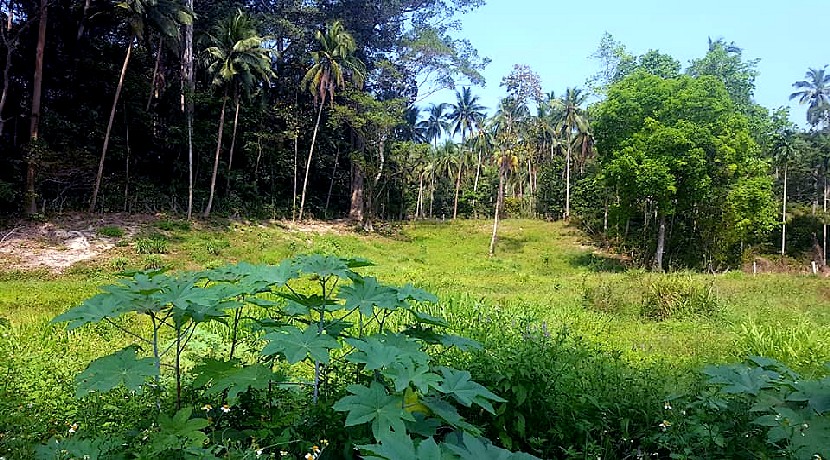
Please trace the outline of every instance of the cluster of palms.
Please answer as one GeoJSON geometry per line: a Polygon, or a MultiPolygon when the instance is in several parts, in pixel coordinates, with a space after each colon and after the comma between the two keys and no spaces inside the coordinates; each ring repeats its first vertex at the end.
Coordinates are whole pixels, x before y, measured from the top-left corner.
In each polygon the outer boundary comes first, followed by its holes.
{"type": "Polygon", "coordinates": [[[456,96],[455,104],[433,104],[427,109],[425,119],[417,123],[414,136],[416,140],[431,144],[415,162],[414,178],[419,186],[415,214],[416,218],[434,217],[434,198],[437,179],[442,177],[454,185],[452,217],[457,218],[460,192],[466,185],[472,192],[474,214],[483,177],[498,177],[499,189],[496,205],[502,210],[504,196],[508,194],[517,198],[532,198],[537,189],[537,175],[540,165],[558,157],[563,158],[562,179],[565,184],[565,205],[563,217],[568,218],[570,211],[570,190],[572,169],[577,168],[583,173],[587,159],[591,156],[593,139],[587,112],[581,108],[587,97],[580,89],[568,88],[561,98],[550,92],[544,99],[535,101],[536,115],[532,114],[528,103],[509,97],[502,99],[494,115],[488,117],[477,96],[466,86],[456,96]]]}

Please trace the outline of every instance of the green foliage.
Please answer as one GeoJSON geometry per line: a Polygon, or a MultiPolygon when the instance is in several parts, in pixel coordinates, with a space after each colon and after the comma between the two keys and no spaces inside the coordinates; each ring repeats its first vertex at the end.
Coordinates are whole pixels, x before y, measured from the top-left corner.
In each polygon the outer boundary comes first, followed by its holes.
{"type": "MultiPolygon", "coordinates": [[[[362,276],[353,270],[370,265],[367,261],[312,254],[299,256],[275,266],[240,263],[207,271],[177,273],[141,272],[123,280],[55,318],[53,322],[66,322],[69,330],[104,321],[122,330],[150,349],[150,356],[141,357],[135,345],[93,361],[77,378],[77,395],[100,394],[121,387],[133,393],[153,387],[158,409],[162,407],[163,370],[172,367],[177,411],[172,417],[159,410],[156,426],[140,449],[143,455],[154,456],[184,449],[194,455],[221,452],[204,446],[221,441],[214,436],[233,429],[243,441],[273,434],[242,434],[245,424],[262,433],[259,422],[232,414],[230,403],[246,407],[265,395],[268,407],[277,402],[271,396],[273,384],[306,383],[289,374],[275,372],[275,367],[301,366],[313,372],[307,411],[322,410],[345,413],[345,427],[359,427],[353,440],[372,440],[391,447],[390,437],[409,436],[433,439],[441,425],[478,434],[479,430],[464,420],[451,401],[468,408],[474,405],[494,414],[493,404],[506,401],[472,380],[470,373],[436,365],[425,350],[442,342],[447,349],[471,345],[437,330],[446,326],[446,321],[415,309],[420,302],[436,301],[435,296],[413,286],[394,287],[381,284],[375,278],[362,276]],[[232,347],[227,359],[204,358],[191,371],[182,365],[187,347],[198,328],[227,327],[232,347]],[[192,372],[190,391],[224,402],[214,423],[212,405],[204,405],[208,419],[192,415],[192,406],[183,405],[182,381],[192,372]],[[333,355],[351,364],[353,379],[345,378],[347,396],[331,398],[325,394],[341,395],[342,388],[333,387],[329,371],[338,371],[333,355]],[[146,337],[121,325],[118,320],[131,314],[148,317],[152,329],[146,337]],[[234,358],[234,349],[244,347],[253,350],[253,361],[234,358]],[[264,316],[245,316],[242,309],[258,309],[264,316]],[[393,316],[402,333],[391,332],[393,316]],[[169,346],[162,343],[161,336],[173,336],[169,346]],[[357,328],[345,320],[356,314],[357,328]],[[335,289],[339,281],[352,284],[335,289]],[[365,427],[369,429],[372,438],[365,438],[365,427]]],[[[463,444],[445,446],[462,457],[490,449],[503,457],[513,455],[465,434],[463,444]]],[[[434,454],[427,440],[419,443],[434,454]]]]}
{"type": "Polygon", "coordinates": [[[97,233],[102,236],[113,238],[122,238],[125,234],[124,230],[120,226],[111,225],[109,226],[104,226],[97,229],[97,233]]]}
{"type": "Polygon", "coordinates": [[[681,275],[671,275],[655,279],[649,284],[647,292],[644,297],[640,313],[645,318],[660,321],[672,319],[694,318],[715,319],[721,309],[720,302],[712,282],[706,283],[695,280],[690,277],[681,275]]]}
{"type": "Polygon", "coordinates": [[[148,237],[137,238],[135,241],[135,250],[137,254],[143,254],[147,255],[152,254],[165,254],[168,252],[169,240],[161,234],[154,234],[148,237]]]}

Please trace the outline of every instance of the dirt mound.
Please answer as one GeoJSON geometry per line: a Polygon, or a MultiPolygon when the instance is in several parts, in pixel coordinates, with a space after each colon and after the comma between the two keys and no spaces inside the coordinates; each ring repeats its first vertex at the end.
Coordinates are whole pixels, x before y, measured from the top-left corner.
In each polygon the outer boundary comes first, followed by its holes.
{"type": "Polygon", "coordinates": [[[102,216],[77,214],[64,216],[44,222],[19,221],[11,227],[0,231],[0,264],[7,269],[43,269],[59,273],[77,262],[91,259],[114,247],[117,239],[101,235],[98,231],[101,227],[116,226],[123,230],[125,238],[134,235],[142,225],[156,218],[152,215],[131,215],[111,214],[102,216]]]}

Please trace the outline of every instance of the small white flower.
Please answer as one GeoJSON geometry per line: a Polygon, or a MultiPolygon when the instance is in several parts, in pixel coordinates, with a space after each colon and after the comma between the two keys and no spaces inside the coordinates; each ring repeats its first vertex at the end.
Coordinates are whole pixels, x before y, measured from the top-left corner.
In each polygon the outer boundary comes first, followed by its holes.
{"type": "Polygon", "coordinates": [[[263,449],[258,449],[256,452],[256,456],[259,457],[263,454],[263,449]]]}
{"type": "Polygon", "coordinates": [[[664,401],[664,410],[672,410],[672,406],[671,406],[670,402],[666,401],[665,403],[664,401]]]}

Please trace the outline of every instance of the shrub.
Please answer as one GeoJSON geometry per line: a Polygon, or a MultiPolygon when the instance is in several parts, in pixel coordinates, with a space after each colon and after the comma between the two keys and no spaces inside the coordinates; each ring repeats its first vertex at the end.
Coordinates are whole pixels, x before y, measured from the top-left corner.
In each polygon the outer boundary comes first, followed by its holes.
{"type": "Polygon", "coordinates": [[[162,235],[155,234],[150,236],[136,239],[135,243],[136,253],[139,254],[166,254],[168,251],[168,239],[162,235]]]}
{"type": "Polygon", "coordinates": [[[640,313],[642,317],[658,321],[698,317],[703,318],[711,318],[720,312],[719,300],[715,291],[713,280],[705,283],[696,280],[689,276],[681,275],[667,275],[654,278],[649,284],[645,293],[640,313]]]}
{"type": "Polygon", "coordinates": [[[119,238],[123,237],[125,233],[122,228],[114,225],[109,226],[104,226],[97,229],[97,233],[102,236],[106,237],[115,238],[119,238]]]}

